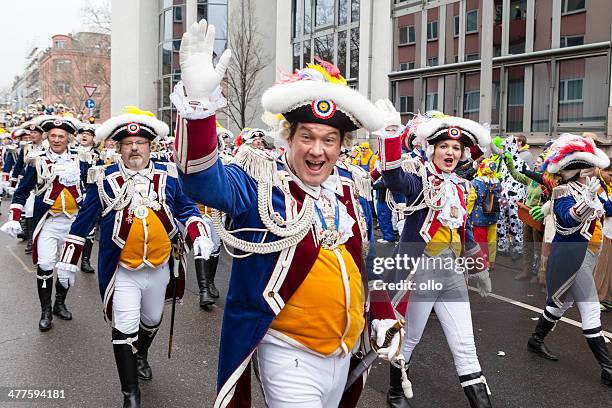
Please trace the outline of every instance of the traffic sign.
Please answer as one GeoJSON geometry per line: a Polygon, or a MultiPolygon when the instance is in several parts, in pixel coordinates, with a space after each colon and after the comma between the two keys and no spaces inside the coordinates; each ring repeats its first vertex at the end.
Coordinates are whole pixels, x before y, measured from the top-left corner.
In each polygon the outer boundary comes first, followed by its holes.
{"type": "Polygon", "coordinates": [[[88,99],[84,102],[84,106],[89,109],[93,109],[95,106],[95,102],[92,98],[88,99]]]}
{"type": "Polygon", "coordinates": [[[91,98],[94,93],[97,89],[97,86],[95,85],[84,85],[84,88],[88,98],[91,98]]]}

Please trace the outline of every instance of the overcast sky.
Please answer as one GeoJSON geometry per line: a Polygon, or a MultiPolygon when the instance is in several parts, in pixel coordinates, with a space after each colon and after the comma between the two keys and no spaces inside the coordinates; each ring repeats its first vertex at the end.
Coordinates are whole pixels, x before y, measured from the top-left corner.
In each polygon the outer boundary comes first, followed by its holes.
{"type": "Polygon", "coordinates": [[[81,10],[88,3],[96,3],[101,0],[0,0],[0,16],[2,16],[0,23],[0,89],[10,86],[15,75],[22,73],[25,67],[25,58],[35,45],[44,48],[51,46],[51,36],[57,34],[67,34],[85,30],[82,20],[81,10]]]}

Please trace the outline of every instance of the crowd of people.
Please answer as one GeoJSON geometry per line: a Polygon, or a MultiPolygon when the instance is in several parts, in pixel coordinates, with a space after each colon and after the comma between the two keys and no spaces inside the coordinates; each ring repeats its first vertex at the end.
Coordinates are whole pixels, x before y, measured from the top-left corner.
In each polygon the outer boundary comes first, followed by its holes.
{"type": "Polygon", "coordinates": [[[355,407],[374,357],[389,361],[390,379],[387,402],[390,407],[409,407],[414,393],[408,372],[431,311],[437,315],[453,355],[459,382],[471,407],[492,407],[491,393],[477,355],[468,292],[468,281],[485,297],[492,292],[491,277],[499,251],[524,262],[516,279],[533,279],[548,293],[545,309],[527,343],[527,350],[552,361],[558,358],[543,341],[566,310],[574,303],[580,312],[584,336],[601,369],[601,383],[612,387],[612,364],[602,332],[600,314],[612,307],[612,222],[612,172],[609,158],[590,135],[563,134],[549,142],[535,160],[524,136],[491,137],[489,130],[477,122],[436,112],[415,115],[406,124],[388,99],[373,103],[347,85],[337,68],[322,59],[285,77],[262,95],[266,129],[244,128],[236,137],[216,121],[215,112],[226,106],[220,85],[232,55],[228,49],[213,63],[214,28],[204,20],[191,26],[181,41],[181,78],[171,97],[178,114],[173,138],[167,125],[151,113],[132,106],[101,124],[85,123],[64,107],[45,107],[39,99],[26,116],[5,115],[2,136],[2,193],[12,203],[1,231],[27,241],[25,249],[37,267],[36,279],[41,311],[38,327],[42,333],[52,329],[54,317],[72,320],[66,301],[79,273],[97,274],[104,317],[108,324],[125,407],[140,407],[140,383],[154,377],[147,355],[161,324],[165,302],[183,298],[188,251],[193,253],[201,307],[208,310],[221,295],[214,282],[222,244],[233,259],[221,334],[215,407],[250,407],[252,359],[268,407],[355,407]],[[381,234],[378,244],[395,245],[395,254],[413,259],[412,268],[392,267],[376,273],[375,223],[381,234]],[[368,142],[354,143],[353,134],[363,128],[379,146],[377,155],[368,142]],[[98,268],[90,257],[98,234],[98,268]],[[433,279],[441,285],[424,289],[422,284],[433,279]]]}

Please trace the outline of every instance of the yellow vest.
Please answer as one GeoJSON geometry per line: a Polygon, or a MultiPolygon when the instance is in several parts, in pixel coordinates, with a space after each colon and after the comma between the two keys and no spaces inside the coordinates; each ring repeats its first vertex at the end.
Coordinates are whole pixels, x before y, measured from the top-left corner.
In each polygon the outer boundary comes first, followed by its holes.
{"type": "Polygon", "coordinates": [[[78,212],[78,206],[74,198],[70,192],[65,188],[64,188],[54,202],[50,209],[51,213],[58,214],[63,213],[69,216],[73,215],[78,212]]]}
{"type": "Polygon", "coordinates": [[[592,252],[596,254],[601,250],[603,239],[602,229],[602,225],[599,219],[597,219],[595,225],[592,235],[591,239],[589,241],[588,245],[588,249],[592,252]]]}
{"type": "Polygon", "coordinates": [[[303,282],[273,321],[271,327],[289,337],[309,349],[323,355],[330,355],[340,348],[346,353],[352,349],[364,328],[365,323],[364,312],[365,296],[360,272],[350,253],[342,245],[334,250],[321,249],[317,259],[303,282]]]}
{"type": "Polygon", "coordinates": [[[162,223],[154,212],[150,208],[147,216],[144,221],[134,216],[125,245],[121,253],[120,264],[126,268],[133,270],[141,268],[144,265],[151,267],[156,267],[163,264],[168,260],[171,250],[171,243],[167,232],[162,223]]]}
{"type": "Polygon", "coordinates": [[[457,257],[461,255],[461,239],[457,229],[451,229],[445,226],[440,226],[430,241],[426,246],[425,251],[429,256],[436,256],[447,248],[451,249],[457,257]]]}

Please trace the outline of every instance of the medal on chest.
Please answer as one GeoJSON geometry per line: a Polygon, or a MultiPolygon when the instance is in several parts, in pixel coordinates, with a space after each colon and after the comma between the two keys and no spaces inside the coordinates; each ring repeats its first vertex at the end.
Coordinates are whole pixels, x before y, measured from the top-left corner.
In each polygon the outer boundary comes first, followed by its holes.
{"type": "Polygon", "coordinates": [[[149,192],[149,183],[141,180],[140,180],[135,183],[134,190],[135,195],[133,199],[133,204],[129,211],[127,222],[132,224],[133,220],[133,216],[141,220],[145,220],[149,214],[149,208],[155,211],[161,210],[161,204],[157,201],[155,192],[149,192]]]}
{"type": "Polygon", "coordinates": [[[330,199],[323,195],[322,196],[323,202],[322,209],[315,205],[315,209],[320,220],[321,221],[322,229],[319,233],[319,241],[324,249],[332,250],[338,247],[341,237],[339,230],[339,204],[336,196],[336,204],[335,208],[330,199]]]}

